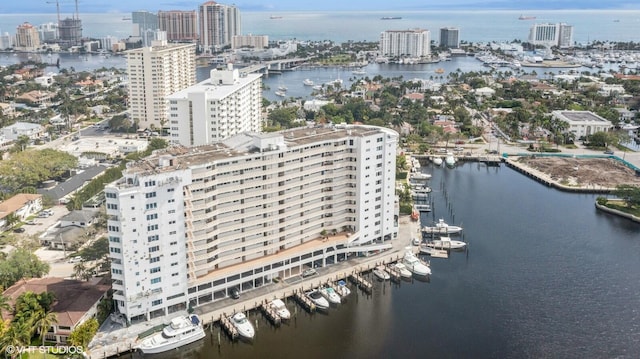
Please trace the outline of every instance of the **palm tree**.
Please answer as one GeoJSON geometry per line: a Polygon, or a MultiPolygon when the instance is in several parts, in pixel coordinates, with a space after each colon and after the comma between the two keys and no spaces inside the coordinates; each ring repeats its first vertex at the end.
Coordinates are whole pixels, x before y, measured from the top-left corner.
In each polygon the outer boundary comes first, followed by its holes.
{"type": "Polygon", "coordinates": [[[1,294],[0,295],[0,320],[4,320],[4,318],[2,313],[3,309],[5,311],[11,311],[12,309],[12,307],[9,301],[9,298],[1,294]]]}
{"type": "Polygon", "coordinates": [[[56,313],[49,311],[50,312],[39,311],[35,316],[33,326],[34,330],[39,330],[41,339],[41,345],[44,345],[46,335],[50,327],[51,327],[58,322],[56,313]]]}
{"type": "Polygon", "coordinates": [[[8,354],[13,358],[17,358],[20,354],[18,349],[30,345],[31,327],[27,321],[17,321],[12,324],[2,337],[0,343],[0,352],[8,354]]]}
{"type": "Polygon", "coordinates": [[[73,268],[74,272],[74,277],[75,277],[82,280],[88,281],[92,277],[91,272],[84,262],[79,262],[75,264],[73,268]]]}

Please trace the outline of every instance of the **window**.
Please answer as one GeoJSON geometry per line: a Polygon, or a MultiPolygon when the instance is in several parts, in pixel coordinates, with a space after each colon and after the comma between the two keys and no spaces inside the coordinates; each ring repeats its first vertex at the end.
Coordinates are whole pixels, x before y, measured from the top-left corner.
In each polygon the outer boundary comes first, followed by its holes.
{"type": "Polygon", "coordinates": [[[118,269],[112,269],[112,274],[122,274],[122,270],[118,269]]]}
{"type": "Polygon", "coordinates": [[[156,185],[156,181],[154,180],[150,181],[148,181],[144,183],[145,187],[155,186],[156,185]]]}
{"type": "Polygon", "coordinates": [[[159,267],[155,267],[150,269],[150,273],[156,273],[160,272],[161,268],[159,267]]]}
{"type": "Polygon", "coordinates": [[[109,236],[109,241],[115,243],[120,243],[120,239],[119,237],[109,236]]]}
{"type": "Polygon", "coordinates": [[[147,214],[146,219],[149,220],[157,219],[158,218],[158,214],[156,213],[152,213],[154,214],[147,214]]]}
{"type": "Polygon", "coordinates": [[[114,198],[114,199],[118,197],[115,195],[117,194],[108,192],[106,193],[105,194],[106,198],[114,198]]]}
{"type": "Polygon", "coordinates": [[[163,300],[161,299],[156,299],[158,300],[153,300],[152,302],[152,306],[156,306],[162,304],[163,300]]]}
{"type": "Polygon", "coordinates": [[[161,279],[162,278],[159,277],[151,279],[151,284],[156,284],[161,282],[161,279]]]}
{"type": "Polygon", "coordinates": [[[119,248],[114,247],[110,247],[110,252],[113,253],[121,253],[121,249],[119,248]]]}
{"type": "Polygon", "coordinates": [[[107,203],[106,207],[108,208],[106,209],[111,209],[116,210],[118,209],[118,205],[116,204],[107,203]]]}
{"type": "Polygon", "coordinates": [[[152,246],[154,247],[149,247],[149,253],[153,253],[154,252],[159,251],[159,246],[152,246]]]}
{"type": "Polygon", "coordinates": [[[146,204],[146,210],[153,209],[157,208],[157,207],[157,203],[150,203],[146,204]]]}
{"type": "Polygon", "coordinates": [[[148,236],[148,242],[151,242],[159,240],[159,235],[150,235],[152,236],[148,236]]]}
{"type": "Polygon", "coordinates": [[[155,263],[160,261],[160,257],[153,257],[149,259],[150,263],[155,263]]]}
{"type": "Polygon", "coordinates": [[[154,191],[155,192],[150,192],[145,194],[145,198],[152,198],[156,197],[156,192],[154,191]]]}
{"type": "Polygon", "coordinates": [[[147,226],[147,231],[151,231],[156,230],[159,228],[158,225],[159,224],[153,224],[155,225],[151,225],[147,226]]]}

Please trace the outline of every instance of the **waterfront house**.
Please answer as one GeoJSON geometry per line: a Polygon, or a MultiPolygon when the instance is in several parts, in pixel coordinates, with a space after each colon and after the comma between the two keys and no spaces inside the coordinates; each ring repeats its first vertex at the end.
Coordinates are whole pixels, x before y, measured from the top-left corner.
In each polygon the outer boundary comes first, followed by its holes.
{"type": "Polygon", "coordinates": [[[69,226],[75,226],[84,228],[88,227],[93,223],[96,218],[98,211],[93,209],[81,209],[72,211],[67,214],[60,219],[60,227],[63,228],[69,226]]]}
{"type": "Polygon", "coordinates": [[[27,136],[32,141],[41,138],[45,133],[44,129],[41,125],[25,122],[16,122],[15,124],[2,128],[2,133],[7,141],[16,141],[20,136],[27,136]]]}
{"type": "Polygon", "coordinates": [[[6,220],[9,215],[14,214],[21,220],[24,220],[28,217],[38,212],[42,209],[42,195],[38,194],[26,194],[20,193],[0,203],[0,228],[4,228],[6,225],[6,220]]]}
{"type": "Polygon", "coordinates": [[[575,134],[575,138],[578,139],[584,138],[597,132],[609,132],[613,127],[612,123],[608,120],[590,111],[552,111],[552,117],[556,119],[567,123],[569,127],[567,131],[575,134]]]}
{"type": "MultiPolygon", "coordinates": [[[[46,292],[53,293],[55,300],[51,306],[52,312],[56,314],[57,322],[50,328],[45,337],[46,341],[55,343],[59,345],[66,343],[69,336],[76,327],[89,319],[96,317],[98,312],[98,305],[106,296],[110,287],[108,278],[96,278],[90,281],[83,281],[51,277],[44,278],[22,279],[2,293],[12,305],[21,294],[28,292],[38,294],[46,292]]],[[[5,319],[11,319],[12,314],[6,312],[2,314],[5,319]]]]}

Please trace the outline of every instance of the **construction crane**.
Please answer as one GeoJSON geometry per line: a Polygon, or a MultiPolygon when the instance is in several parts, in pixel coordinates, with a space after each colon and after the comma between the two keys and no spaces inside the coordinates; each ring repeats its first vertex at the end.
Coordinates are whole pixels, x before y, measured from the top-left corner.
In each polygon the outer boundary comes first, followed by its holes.
{"type": "Polygon", "coordinates": [[[60,22],[60,12],[59,1],[57,0],[55,2],[53,1],[48,1],[45,3],[50,4],[54,3],[56,4],[57,18],[59,24],[60,22]]]}

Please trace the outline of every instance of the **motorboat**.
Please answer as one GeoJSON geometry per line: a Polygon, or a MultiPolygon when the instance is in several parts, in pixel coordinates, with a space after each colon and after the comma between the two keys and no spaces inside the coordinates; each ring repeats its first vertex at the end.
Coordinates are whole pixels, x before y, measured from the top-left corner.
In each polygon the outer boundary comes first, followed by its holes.
{"type": "Polygon", "coordinates": [[[306,86],[313,86],[314,84],[314,82],[308,78],[303,80],[303,85],[306,86]]]}
{"type": "Polygon", "coordinates": [[[457,240],[453,240],[449,237],[441,237],[438,239],[426,242],[426,246],[437,249],[462,249],[466,246],[465,242],[457,240]]]}
{"type": "Polygon", "coordinates": [[[411,178],[411,179],[416,180],[427,180],[431,179],[432,175],[430,174],[418,172],[416,173],[412,173],[411,178]]]}
{"type": "Polygon", "coordinates": [[[352,71],[352,74],[359,75],[366,75],[366,71],[363,69],[360,69],[352,71]]]}
{"type": "Polygon", "coordinates": [[[255,336],[255,332],[254,328],[251,323],[247,318],[244,313],[238,312],[231,317],[231,321],[234,326],[237,330],[240,336],[247,339],[251,339],[255,336]]]}
{"type": "Polygon", "coordinates": [[[176,349],[185,345],[192,343],[205,337],[206,335],[199,317],[194,314],[177,317],[172,319],[169,325],[165,326],[162,331],[151,336],[143,340],[137,347],[143,354],[154,354],[176,349]]]}
{"type": "Polygon", "coordinates": [[[398,262],[393,265],[393,267],[400,273],[401,277],[406,278],[411,278],[412,274],[403,263],[399,262],[398,262]]]}
{"type": "Polygon", "coordinates": [[[455,157],[454,156],[451,152],[448,152],[445,158],[445,164],[450,167],[455,165],[456,161],[455,157]]]}
{"type": "Polygon", "coordinates": [[[278,90],[282,92],[285,92],[289,89],[286,86],[282,85],[281,84],[278,88],[278,90]]]}
{"type": "Polygon", "coordinates": [[[375,268],[374,267],[373,273],[377,278],[383,281],[391,279],[389,274],[384,267],[385,266],[379,266],[375,268]]]}
{"type": "Polygon", "coordinates": [[[426,243],[421,243],[419,246],[419,250],[421,254],[427,255],[431,256],[436,250],[436,249],[426,246],[426,243]]]}
{"type": "Polygon", "coordinates": [[[315,289],[305,292],[305,294],[315,305],[318,309],[325,310],[329,309],[330,305],[328,301],[322,295],[319,290],[315,289]]]}
{"type": "Polygon", "coordinates": [[[340,280],[335,284],[337,284],[336,288],[336,292],[343,298],[349,295],[351,292],[347,285],[346,281],[342,280],[340,280]]]}
{"type": "Polygon", "coordinates": [[[432,160],[433,164],[437,166],[438,166],[442,165],[443,161],[444,160],[440,157],[434,157],[432,160]]]}
{"type": "Polygon", "coordinates": [[[415,208],[420,212],[430,212],[431,210],[431,206],[428,204],[414,204],[415,208]]]}
{"type": "Polygon", "coordinates": [[[431,274],[431,269],[425,264],[409,249],[405,253],[402,263],[406,266],[406,268],[414,274],[422,276],[426,276],[431,274]]]}
{"type": "Polygon", "coordinates": [[[283,320],[287,320],[290,319],[291,315],[285,304],[282,300],[278,299],[274,299],[274,300],[268,303],[268,306],[275,311],[278,316],[283,320]]]}
{"type": "Polygon", "coordinates": [[[433,191],[432,190],[430,187],[422,185],[423,186],[417,186],[412,190],[416,193],[425,194],[427,194],[433,191]]]}
{"type": "Polygon", "coordinates": [[[437,223],[433,226],[425,226],[422,231],[428,234],[453,234],[460,233],[463,229],[462,227],[449,225],[442,219],[439,219],[437,223]]]}
{"type": "Polygon", "coordinates": [[[412,191],[411,190],[411,195],[414,200],[426,200],[429,198],[429,194],[427,193],[412,191]]]}
{"type": "Polygon", "coordinates": [[[285,97],[286,95],[286,93],[282,91],[275,91],[275,94],[280,97],[285,97]]]}
{"type": "Polygon", "coordinates": [[[319,289],[320,294],[331,304],[340,304],[341,302],[341,298],[340,296],[333,288],[329,287],[323,287],[319,289]]]}

